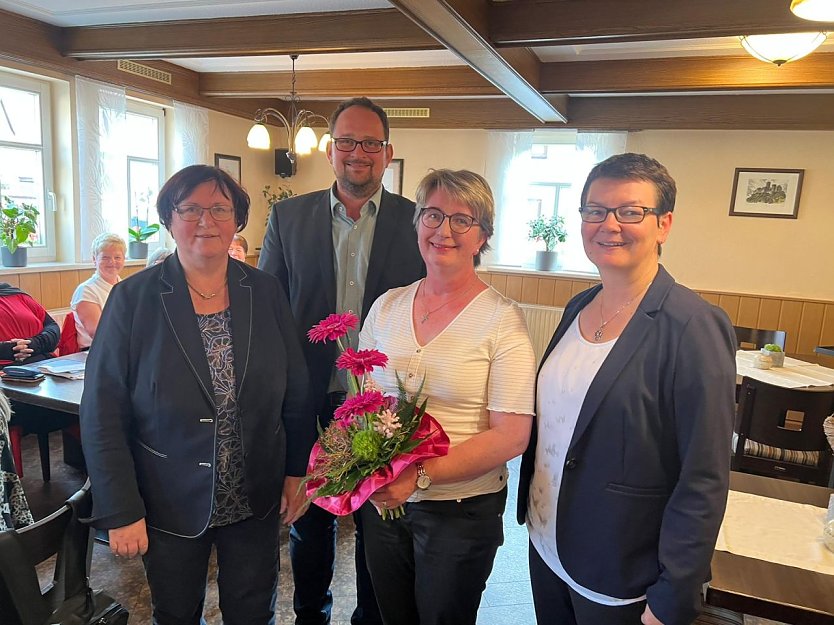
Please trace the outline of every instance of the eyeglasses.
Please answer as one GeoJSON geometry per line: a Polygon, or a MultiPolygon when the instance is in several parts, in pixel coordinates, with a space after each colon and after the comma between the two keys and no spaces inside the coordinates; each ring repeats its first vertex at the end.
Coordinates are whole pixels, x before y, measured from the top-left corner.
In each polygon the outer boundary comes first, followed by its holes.
{"type": "Polygon", "coordinates": [[[432,229],[437,229],[441,227],[445,219],[448,218],[451,231],[458,234],[464,234],[470,230],[474,225],[480,225],[479,222],[472,217],[463,213],[457,213],[450,215],[446,214],[438,208],[430,207],[423,207],[420,212],[420,220],[423,225],[432,229]]]}
{"type": "Polygon", "coordinates": [[[615,208],[610,208],[592,205],[593,206],[581,206],[579,209],[582,221],[588,223],[600,223],[605,222],[609,213],[613,213],[617,222],[627,224],[632,224],[641,223],[647,214],[651,213],[658,215],[658,209],[641,206],[622,206],[615,208]]]}
{"type": "Polygon", "coordinates": [[[343,152],[350,152],[354,151],[357,145],[361,145],[364,152],[369,153],[379,153],[388,142],[374,139],[367,139],[359,141],[351,138],[333,138],[332,141],[337,150],[343,152]]]}
{"type": "Polygon", "coordinates": [[[210,211],[212,217],[217,221],[226,221],[232,218],[235,212],[234,208],[230,206],[220,205],[214,205],[210,207],[204,207],[194,204],[183,204],[173,208],[184,222],[195,222],[200,220],[203,211],[210,211]]]}

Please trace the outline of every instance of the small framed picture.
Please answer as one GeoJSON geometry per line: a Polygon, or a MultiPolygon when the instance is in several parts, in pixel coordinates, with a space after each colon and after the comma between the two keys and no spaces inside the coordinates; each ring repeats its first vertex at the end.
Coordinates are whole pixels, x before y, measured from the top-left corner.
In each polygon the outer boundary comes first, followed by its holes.
{"type": "Polygon", "coordinates": [[[241,183],[241,157],[237,156],[215,153],[214,159],[216,167],[226,172],[239,184],[241,183]]]}
{"type": "Polygon", "coordinates": [[[797,219],[798,209],[804,173],[804,169],[776,169],[736,168],[729,215],[797,219]]]}
{"type": "Polygon", "coordinates": [[[404,163],[404,159],[392,159],[388,166],[384,172],[382,181],[384,188],[390,192],[402,195],[404,163]]]}

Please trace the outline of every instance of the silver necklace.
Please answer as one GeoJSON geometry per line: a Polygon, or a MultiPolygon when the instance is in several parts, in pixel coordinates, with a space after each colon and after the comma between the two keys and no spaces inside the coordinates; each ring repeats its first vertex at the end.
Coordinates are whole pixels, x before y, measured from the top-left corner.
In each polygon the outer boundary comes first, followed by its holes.
{"type": "MultiPolygon", "coordinates": [[[[420,319],[420,323],[423,324],[429,319],[430,315],[436,312],[450,303],[458,299],[473,289],[476,283],[472,283],[468,288],[453,297],[434,309],[430,310],[424,305],[424,311],[420,319]]],[[[425,278],[420,286],[422,287],[422,294],[424,302],[426,297],[425,290],[425,278]]]]}
{"type": "Polygon", "coordinates": [[[199,290],[186,280],[187,286],[195,293],[204,300],[208,300],[212,299],[217,296],[222,288],[226,286],[227,282],[227,278],[226,278],[218,291],[208,294],[204,293],[199,290]]]}
{"type": "Polygon", "coordinates": [[[606,326],[639,297],[644,293],[645,293],[651,284],[649,281],[649,284],[636,295],[630,299],[624,304],[606,321],[603,316],[604,295],[603,297],[604,288],[600,293],[600,314],[601,324],[594,333],[593,338],[595,342],[600,342],[603,338],[604,330],[606,326]]]}

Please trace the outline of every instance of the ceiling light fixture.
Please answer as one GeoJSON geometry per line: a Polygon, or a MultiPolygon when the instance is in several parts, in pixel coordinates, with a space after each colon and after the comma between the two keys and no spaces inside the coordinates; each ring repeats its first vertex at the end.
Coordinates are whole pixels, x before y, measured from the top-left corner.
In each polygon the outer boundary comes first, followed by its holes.
{"type": "Polygon", "coordinates": [[[780,66],[784,64],[801,58],[811,53],[826,40],[826,33],[820,32],[811,32],[807,33],[799,33],[743,36],[740,38],[741,44],[747,52],[760,60],[780,66]]]}
{"type": "Polygon", "coordinates": [[[807,20],[827,22],[834,22],[834,0],[792,0],[790,9],[796,16],[807,20]]]}
{"type": "Polygon", "coordinates": [[[256,110],[254,119],[255,123],[250,130],[247,136],[247,143],[250,148],[266,150],[270,148],[270,136],[265,124],[270,116],[277,118],[286,128],[287,134],[288,158],[291,162],[295,162],[298,155],[308,155],[318,145],[319,150],[326,151],[330,136],[325,132],[320,142],[311,126],[314,121],[321,120],[327,126],[329,121],[323,116],[302,108],[301,103],[296,91],[296,81],[295,62],[299,55],[291,54],[292,74],[288,117],[273,107],[256,110]]]}

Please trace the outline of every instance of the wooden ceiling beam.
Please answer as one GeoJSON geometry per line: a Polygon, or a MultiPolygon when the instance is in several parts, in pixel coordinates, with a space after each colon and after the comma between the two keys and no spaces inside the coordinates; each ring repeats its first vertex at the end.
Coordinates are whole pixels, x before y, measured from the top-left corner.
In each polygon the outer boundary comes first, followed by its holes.
{"type": "Polygon", "coordinates": [[[540,89],[543,93],[639,93],[726,90],[777,89],[834,89],[834,53],[821,53],[817,52],[795,63],[789,63],[780,67],[762,62],[748,55],[734,57],[690,57],[597,61],[544,63],[541,70],[540,89]]]}
{"type": "Polygon", "coordinates": [[[536,88],[538,80],[538,60],[528,54],[522,71],[512,62],[500,54],[480,31],[486,28],[488,17],[488,0],[391,0],[391,3],[449,50],[454,53],[526,111],[541,122],[564,122],[566,118],[565,111],[558,108],[559,104],[548,101],[536,88]]]}
{"type": "Polygon", "coordinates": [[[440,45],[400,12],[393,9],[192,20],[64,28],[61,50],[68,57],[79,59],[141,59],[302,54],[441,49],[440,45]]]}
{"type": "Polygon", "coordinates": [[[669,39],[683,39],[822,30],[834,30],[834,24],[816,23],[798,18],[790,12],[788,0],[584,0],[580,1],[550,0],[509,1],[491,3],[489,19],[490,28],[489,37],[495,46],[524,46],[569,45],[669,39]]]}

